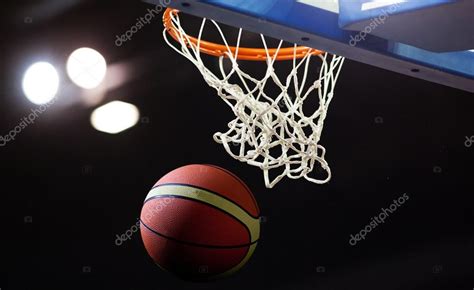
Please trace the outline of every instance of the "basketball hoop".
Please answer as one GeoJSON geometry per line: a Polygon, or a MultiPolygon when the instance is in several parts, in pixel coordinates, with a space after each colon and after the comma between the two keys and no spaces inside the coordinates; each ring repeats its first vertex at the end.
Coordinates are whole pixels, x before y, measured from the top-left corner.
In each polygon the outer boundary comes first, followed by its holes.
{"type": "Polygon", "coordinates": [[[214,134],[214,140],[223,145],[226,151],[235,159],[263,169],[265,185],[270,189],[286,176],[293,179],[304,178],[319,185],[330,181],[331,171],[325,159],[326,148],[319,144],[329,105],[333,97],[335,85],[344,61],[343,57],[332,55],[322,51],[298,45],[283,48],[283,39],[276,48],[268,48],[266,38],[260,34],[263,48],[248,48],[240,46],[243,29],[239,29],[236,45],[231,47],[218,23],[213,20],[203,19],[198,37],[189,36],[181,25],[178,10],[167,8],[163,18],[165,29],[163,33],[165,40],[170,47],[193,63],[201,73],[209,86],[214,88],[223,101],[232,109],[235,119],[228,123],[229,131],[214,134]],[[266,72],[264,78],[258,79],[248,74],[238,65],[242,61],[257,61],[266,63],[266,72]],[[223,44],[219,44],[201,40],[207,22],[211,22],[218,32],[223,44]],[[278,76],[275,66],[276,61],[292,61],[292,70],[283,80],[278,76]],[[216,56],[219,61],[219,72],[215,74],[203,60],[201,54],[216,56]],[[318,101],[319,107],[306,115],[302,106],[312,98],[318,101]],[[309,176],[318,164],[328,175],[320,179],[309,176]],[[265,88],[271,82],[281,90],[277,95],[267,95],[265,88]],[[310,73],[310,69],[314,63],[314,59],[319,60],[320,71],[316,74],[310,73]],[[227,72],[224,63],[227,58],[233,65],[227,72]],[[280,170],[276,177],[270,179],[270,171],[280,170]],[[308,80],[312,75],[316,75],[313,81],[308,80]],[[232,81],[237,76],[238,82],[232,81]]]}

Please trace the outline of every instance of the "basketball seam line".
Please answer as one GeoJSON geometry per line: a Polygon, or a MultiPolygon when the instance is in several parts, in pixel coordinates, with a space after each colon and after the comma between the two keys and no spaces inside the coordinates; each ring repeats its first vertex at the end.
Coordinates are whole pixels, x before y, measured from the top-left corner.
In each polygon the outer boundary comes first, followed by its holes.
{"type": "MultiPolygon", "coordinates": [[[[235,269],[235,271],[237,271],[241,270],[244,265],[249,261],[247,259],[247,262],[241,265],[240,264],[246,259],[249,254],[250,251],[252,247],[252,245],[248,247],[246,252],[244,256],[239,262],[239,263],[234,266],[228,270],[223,273],[215,275],[216,276],[218,277],[222,275],[225,277],[227,275],[232,274],[232,271],[230,274],[229,272],[235,269]],[[235,268],[238,267],[238,266],[240,265],[240,267],[239,268],[235,268]]],[[[255,251],[255,247],[252,253],[250,253],[249,260],[253,253],[255,251]]]]}
{"type": "MultiPolygon", "coordinates": [[[[244,227],[248,235],[249,240],[251,241],[252,239],[252,235],[248,225],[244,223],[239,219],[228,212],[220,208],[213,205],[197,199],[193,199],[188,197],[173,195],[163,195],[159,196],[156,196],[149,199],[145,202],[145,203],[151,200],[162,198],[171,197],[179,199],[183,199],[195,202],[206,205],[219,211],[230,217],[234,220],[236,221],[244,227]]],[[[257,239],[254,242],[248,243],[250,245],[258,241],[260,237],[260,234],[257,239]]]]}
{"type": "Polygon", "coordinates": [[[209,166],[222,171],[229,174],[235,178],[248,192],[249,193],[252,200],[256,209],[257,209],[258,214],[260,214],[260,209],[256,200],[252,192],[246,183],[243,182],[238,176],[226,169],[214,165],[208,164],[204,164],[207,166],[209,166]]]}
{"type": "MultiPolygon", "coordinates": [[[[232,203],[244,211],[250,216],[255,219],[259,219],[259,216],[256,216],[249,212],[234,201],[214,191],[201,187],[190,184],[182,183],[165,183],[167,184],[162,184],[155,186],[150,190],[160,187],[172,185],[181,186],[186,186],[191,187],[202,190],[207,191],[220,197],[232,203]]],[[[149,200],[145,200],[144,203],[145,203],[149,200]]]]}
{"type": "Polygon", "coordinates": [[[190,242],[179,240],[162,234],[152,229],[147,225],[140,219],[141,224],[143,224],[148,230],[157,235],[175,242],[187,245],[205,248],[226,249],[235,249],[248,247],[258,242],[258,240],[255,241],[251,243],[241,245],[231,246],[221,246],[209,245],[201,244],[190,242]]]}

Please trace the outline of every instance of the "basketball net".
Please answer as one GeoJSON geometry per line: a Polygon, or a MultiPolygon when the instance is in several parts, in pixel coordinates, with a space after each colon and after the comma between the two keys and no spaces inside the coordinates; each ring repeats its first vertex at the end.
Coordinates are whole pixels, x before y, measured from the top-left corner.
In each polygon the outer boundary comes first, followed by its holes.
{"type": "Polygon", "coordinates": [[[223,145],[228,154],[235,159],[260,168],[263,172],[266,187],[271,188],[284,178],[298,179],[303,177],[309,181],[318,184],[323,184],[331,180],[331,170],[325,158],[326,150],[320,143],[324,123],[333,95],[335,86],[345,58],[306,47],[295,46],[288,48],[282,48],[284,41],[280,41],[277,48],[268,49],[266,38],[260,34],[263,49],[244,48],[240,47],[242,32],[240,27],[235,46],[230,46],[219,24],[213,20],[203,19],[197,38],[188,35],[181,25],[178,11],[168,9],[164,16],[165,29],[163,35],[168,45],[195,65],[208,85],[215,89],[220,98],[231,108],[235,118],[228,123],[228,130],[214,134],[214,140],[223,145]],[[243,60],[262,61],[267,67],[265,75],[261,78],[253,77],[241,69],[239,63],[243,60]],[[208,23],[214,26],[222,39],[223,45],[210,43],[201,39],[204,29],[208,23]],[[276,61],[292,61],[291,73],[281,79],[275,67],[276,61]],[[210,70],[212,64],[206,65],[200,54],[218,56],[219,70],[218,74],[210,70]],[[315,100],[320,106],[309,112],[303,112],[303,104],[315,100]],[[325,171],[325,178],[309,177],[317,165],[325,171]],[[268,85],[279,88],[279,94],[268,95],[268,85]],[[224,60],[231,62],[231,68],[226,68],[224,60]],[[319,73],[310,72],[316,67],[320,67],[319,73]]]}

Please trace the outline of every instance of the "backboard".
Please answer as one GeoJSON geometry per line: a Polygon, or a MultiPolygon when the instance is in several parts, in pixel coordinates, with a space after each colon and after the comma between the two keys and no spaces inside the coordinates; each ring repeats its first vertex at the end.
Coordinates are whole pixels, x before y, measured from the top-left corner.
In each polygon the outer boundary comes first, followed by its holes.
{"type": "MultiPolygon", "coordinates": [[[[474,26],[473,21],[474,1],[466,0],[324,0],[172,0],[170,6],[189,14],[212,19],[225,24],[306,46],[319,49],[357,61],[414,77],[468,91],[474,92],[474,26]]],[[[164,2],[159,0],[144,0],[149,3],[158,4],[164,2]]]]}

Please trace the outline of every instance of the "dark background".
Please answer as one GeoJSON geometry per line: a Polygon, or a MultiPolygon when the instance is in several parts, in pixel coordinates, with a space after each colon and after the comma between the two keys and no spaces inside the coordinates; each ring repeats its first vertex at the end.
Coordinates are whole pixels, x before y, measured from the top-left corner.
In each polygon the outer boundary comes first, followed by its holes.
{"type": "Polygon", "coordinates": [[[162,25],[159,16],[136,34],[132,40],[119,47],[115,46],[116,35],[124,33],[151,6],[135,1],[37,1],[2,2],[3,25],[1,66],[0,135],[6,135],[34,106],[22,95],[21,82],[23,71],[36,60],[48,60],[61,70],[64,86],[70,86],[63,67],[68,55],[76,48],[86,46],[94,48],[103,53],[109,64],[123,64],[129,68],[127,82],[107,92],[97,105],[113,100],[123,100],[137,105],[143,115],[139,125],[121,134],[109,135],[93,130],[88,119],[94,107],[75,101],[80,91],[70,88],[61,92],[59,101],[8,145],[0,148],[1,186],[0,289],[317,289],[323,290],[356,289],[472,289],[474,285],[474,236],[473,181],[474,147],[465,147],[466,136],[474,135],[474,96],[469,93],[400,75],[351,61],[346,61],[326,123],[321,143],[328,149],[327,158],[334,172],[330,184],[319,186],[300,180],[284,180],[272,190],[265,189],[260,170],[235,161],[212,138],[213,133],[224,129],[232,115],[228,108],[204,82],[193,66],[165,45],[161,35],[162,25]],[[212,163],[233,171],[252,188],[264,215],[261,241],[248,265],[231,278],[213,283],[198,284],[183,282],[160,270],[146,254],[138,233],[121,246],[115,246],[115,239],[136,223],[144,199],[151,186],[163,175],[174,168],[191,163],[212,163]],[[405,193],[409,195],[409,200],[356,246],[349,246],[350,235],[359,232],[375,215],[405,193]]]}

